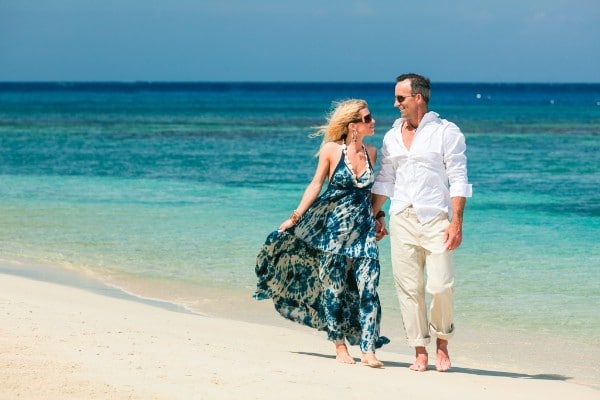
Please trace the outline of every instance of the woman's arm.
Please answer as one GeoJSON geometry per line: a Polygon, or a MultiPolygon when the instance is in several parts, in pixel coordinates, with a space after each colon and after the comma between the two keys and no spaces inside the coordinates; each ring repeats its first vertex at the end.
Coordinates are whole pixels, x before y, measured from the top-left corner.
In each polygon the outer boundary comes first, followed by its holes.
{"type": "Polygon", "coordinates": [[[299,221],[301,217],[317,198],[321,191],[324,182],[330,173],[331,156],[336,147],[335,143],[331,142],[325,144],[321,149],[319,153],[319,161],[313,178],[306,188],[299,204],[288,219],[283,222],[277,230],[281,232],[295,225],[299,221]]]}

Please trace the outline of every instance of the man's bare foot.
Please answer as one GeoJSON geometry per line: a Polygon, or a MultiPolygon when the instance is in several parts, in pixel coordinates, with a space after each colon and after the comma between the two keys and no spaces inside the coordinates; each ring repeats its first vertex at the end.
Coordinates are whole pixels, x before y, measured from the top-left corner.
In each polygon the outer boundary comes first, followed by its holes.
{"type": "Polygon", "coordinates": [[[449,341],[442,339],[437,339],[437,346],[436,367],[437,371],[442,372],[448,371],[451,367],[451,362],[449,356],[447,346],[449,341]]]}
{"type": "Polygon", "coordinates": [[[379,368],[383,367],[384,364],[376,358],[375,353],[367,352],[369,353],[362,353],[361,361],[362,363],[363,364],[372,368],[379,368]]]}
{"type": "Polygon", "coordinates": [[[348,351],[347,347],[345,343],[335,344],[336,352],[336,360],[341,363],[351,364],[355,364],[356,362],[351,356],[348,351]]]}
{"type": "Polygon", "coordinates": [[[408,368],[414,371],[423,372],[427,370],[428,362],[428,354],[425,347],[420,346],[415,348],[416,352],[416,358],[415,363],[408,368]]]}

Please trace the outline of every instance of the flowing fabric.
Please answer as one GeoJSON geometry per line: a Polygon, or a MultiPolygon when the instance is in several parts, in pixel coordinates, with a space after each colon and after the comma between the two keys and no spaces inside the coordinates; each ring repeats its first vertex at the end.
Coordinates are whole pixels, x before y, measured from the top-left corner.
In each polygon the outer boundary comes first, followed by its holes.
{"type": "Polygon", "coordinates": [[[260,300],[272,298],[276,309],[284,318],[327,332],[329,340],[347,340],[350,345],[359,345],[363,352],[372,352],[390,340],[379,336],[381,309],[377,292],[380,268],[375,233],[375,226],[370,200],[370,190],[374,180],[374,172],[367,154],[367,170],[357,179],[345,161],[345,152],[343,152],[327,188],[304,214],[298,224],[284,232],[275,231],[270,234],[258,255],[255,271],[258,279],[257,288],[253,298],[260,300]]]}

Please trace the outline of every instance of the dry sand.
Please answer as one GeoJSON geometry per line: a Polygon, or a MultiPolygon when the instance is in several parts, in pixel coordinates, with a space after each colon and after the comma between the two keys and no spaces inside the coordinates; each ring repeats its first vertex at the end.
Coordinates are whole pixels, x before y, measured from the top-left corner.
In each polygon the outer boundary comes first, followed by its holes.
{"type": "Polygon", "coordinates": [[[423,373],[411,372],[407,367],[412,360],[409,356],[380,350],[377,355],[386,365],[381,369],[373,369],[360,365],[341,365],[332,356],[333,347],[321,333],[309,330],[265,325],[193,314],[68,286],[0,273],[0,399],[42,399],[46,400],[93,399],[326,399],[334,398],[359,399],[412,399],[416,398],[475,399],[600,399],[600,390],[575,384],[550,375],[530,375],[505,371],[474,369],[466,365],[455,365],[450,372],[440,373],[433,370],[423,373]]]}

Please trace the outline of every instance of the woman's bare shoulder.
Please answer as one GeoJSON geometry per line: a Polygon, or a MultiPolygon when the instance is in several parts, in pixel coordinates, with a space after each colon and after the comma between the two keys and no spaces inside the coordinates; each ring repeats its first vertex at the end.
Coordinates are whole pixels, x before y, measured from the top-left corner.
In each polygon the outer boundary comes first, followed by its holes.
{"type": "Polygon", "coordinates": [[[365,147],[369,152],[374,151],[376,152],[377,151],[377,147],[373,145],[365,143],[365,147]]]}
{"type": "Polygon", "coordinates": [[[368,153],[371,158],[376,157],[377,157],[377,153],[378,151],[377,147],[369,144],[365,144],[365,147],[368,153]]]}
{"type": "Polygon", "coordinates": [[[341,141],[332,141],[325,143],[322,148],[325,149],[331,150],[338,149],[341,147],[341,141]]]}
{"type": "Polygon", "coordinates": [[[341,148],[341,144],[336,142],[327,142],[321,147],[320,152],[322,155],[333,156],[337,154],[340,150],[341,148]]]}

